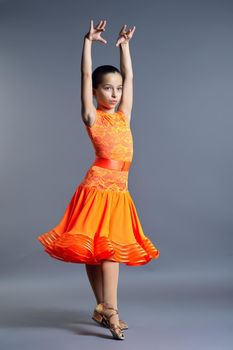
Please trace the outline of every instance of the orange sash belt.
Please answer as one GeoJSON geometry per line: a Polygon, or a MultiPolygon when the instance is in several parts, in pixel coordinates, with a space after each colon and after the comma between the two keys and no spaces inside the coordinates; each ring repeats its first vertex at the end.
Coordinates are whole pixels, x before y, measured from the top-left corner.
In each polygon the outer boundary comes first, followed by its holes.
{"type": "Polygon", "coordinates": [[[130,166],[131,166],[131,162],[129,161],[122,161],[105,158],[100,157],[96,157],[95,161],[94,161],[93,165],[95,165],[110,169],[119,170],[124,171],[129,170],[130,166]]]}

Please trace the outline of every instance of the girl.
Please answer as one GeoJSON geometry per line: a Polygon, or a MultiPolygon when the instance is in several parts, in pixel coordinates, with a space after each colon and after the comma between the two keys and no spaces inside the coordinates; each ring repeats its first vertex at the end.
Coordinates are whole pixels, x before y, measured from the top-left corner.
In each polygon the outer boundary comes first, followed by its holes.
{"type": "Polygon", "coordinates": [[[128,178],[129,170],[133,156],[133,138],[130,125],[133,96],[133,74],[129,46],[135,27],[126,31],[126,25],[122,26],[115,46],[120,48],[120,69],[110,65],[99,66],[92,72],[91,48],[93,42],[98,41],[107,44],[106,40],[101,37],[101,32],[105,31],[106,20],[100,22],[94,27],[91,19],[90,29],[84,38],[81,66],[81,84],[82,120],[95,150],[96,158],[88,170],[83,180],[76,189],[58,225],[36,238],[44,245],[46,253],[52,257],[66,262],[79,263],[85,264],[88,278],[97,303],[91,319],[110,329],[114,339],[125,339],[123,330],[128,328],[127,324],[119,318],[117,302],[117,292],[119,269],[119,263],[134,266],[146,264],[153,258],[159,258],[160,252],[143,232],[135,205],[128,189],[128,178]],[[97,107],[93,105],[93,95],[96,99],[97,107]],[[114,109],[119,102],[118,110],[114,109]]]}

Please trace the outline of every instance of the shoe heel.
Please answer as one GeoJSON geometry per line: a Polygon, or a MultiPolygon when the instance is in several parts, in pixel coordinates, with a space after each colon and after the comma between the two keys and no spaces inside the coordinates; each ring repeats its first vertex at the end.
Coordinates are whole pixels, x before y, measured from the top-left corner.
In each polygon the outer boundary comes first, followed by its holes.
{"type": "Polygon", "coordinates": [[[95,310],[93,314],[92,319],[99,323],[102,323],[103,318],[104,317],[95,310]]]}

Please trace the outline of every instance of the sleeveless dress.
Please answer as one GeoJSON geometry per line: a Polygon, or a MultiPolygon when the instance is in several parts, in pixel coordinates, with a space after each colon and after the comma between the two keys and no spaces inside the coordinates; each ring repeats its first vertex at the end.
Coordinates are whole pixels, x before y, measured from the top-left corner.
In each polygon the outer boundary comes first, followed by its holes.
{"type": "MultiPolygon", "coordinates": [[[[44,251],[52,257],[66,262],[91,264],[96,265],[100,264],[101,260],[111,260],[133,266],[147,264],[152,258],[157,259],[161,253],[144,233],[132,198],[128,188],[128,180],[129,170],[119,170],[106,168],[92,164],[77,187],[59,223],[55,227],[35,238],[44,246],[44,251]]],[[[97,108],[95,123],[90,127],[83,122],[94,148],[96,156],[115,160],[132,161],[133,157],[133,138],[127,116],[119,110],[112,115],[97,108]]]]}

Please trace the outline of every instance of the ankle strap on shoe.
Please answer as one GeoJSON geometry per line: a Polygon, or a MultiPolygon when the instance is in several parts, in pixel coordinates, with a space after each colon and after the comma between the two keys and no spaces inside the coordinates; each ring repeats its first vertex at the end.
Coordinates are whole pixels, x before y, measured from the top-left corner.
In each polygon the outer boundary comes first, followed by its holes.
{"type": "Polygon", "coordinates": [[[117,311],[119,310],[115,308],[110,304],[106,303],[102,303],[102,305],[103,305],[105,309],[112,310],[116,311],[115,312],[111,314],[111,316],[115,314],[116,314],[120,313],[117,311]]]}

